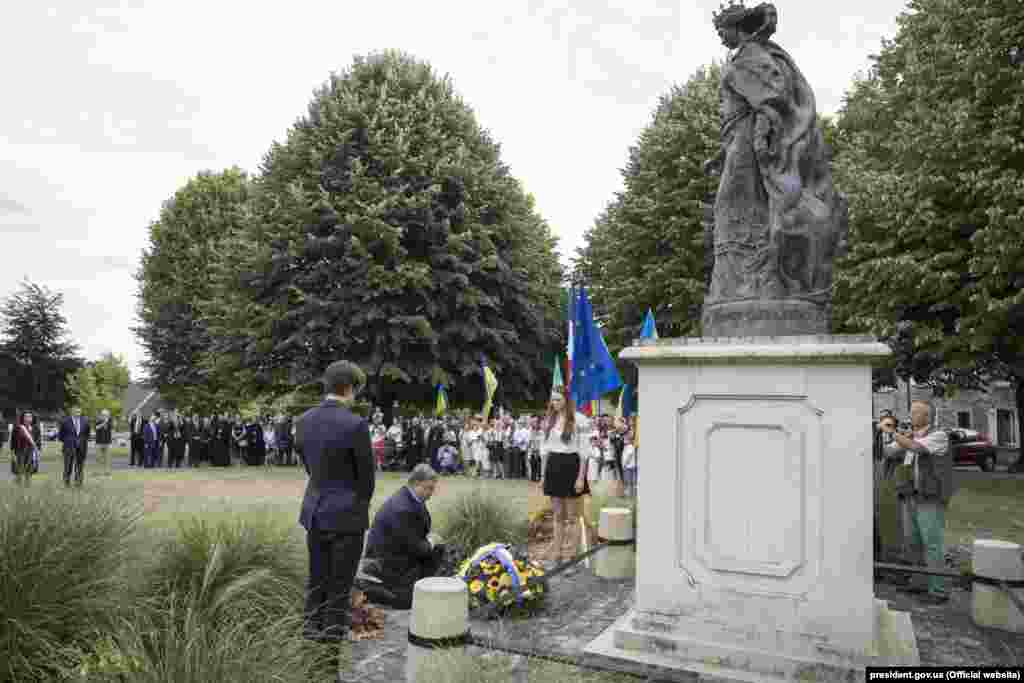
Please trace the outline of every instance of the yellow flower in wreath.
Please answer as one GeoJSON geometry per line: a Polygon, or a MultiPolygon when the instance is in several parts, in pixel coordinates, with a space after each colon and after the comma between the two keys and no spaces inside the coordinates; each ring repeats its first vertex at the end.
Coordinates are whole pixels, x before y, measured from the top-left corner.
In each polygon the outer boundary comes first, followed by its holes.
{"type": "Polygon", "coordinates": [[[489,589],[496,590],[501,587],[500,581],[497,577],[493,577],[488,581],[487,585],[489,589]]]}
{"type": "Polygon", "coordinates": [[[483,582],[478,579],[471,582],[469,586],[470,593],[477,594],[483,590],[484,586],[483,582]]]}

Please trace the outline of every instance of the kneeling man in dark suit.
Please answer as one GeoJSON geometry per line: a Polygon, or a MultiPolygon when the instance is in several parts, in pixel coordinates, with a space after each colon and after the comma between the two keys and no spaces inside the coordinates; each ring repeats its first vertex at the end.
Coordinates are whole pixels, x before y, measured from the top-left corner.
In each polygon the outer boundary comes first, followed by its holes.
{"type": "Polygon", "coordinates": [[[297,424],[295,447],[302,456],[309,479],[302,505],[300,522],[307,532],[310,572],[305,610],[307,637],[326,642],[338,642],[347,639],[350,624],[351,592],[363,547],[364,534],[369,522],[369,508],[375,485],[375,469],[367,420],[351,412],[349,408],[359,387],[365,383],[365,375],[359,367],[346,361],[339,361],[327,367],[323,379],[327,394],[323,403],[300,416],[297,424]]]}
{"type": "Polygon", "coordinates": [[[377,578],[384,591],[375,590],[368,582],[366,594],[373,601],[404,610],[411,608],[414,583],[420,579],[436,575],[444,554],[444,546],[434,542],[430,534],[432,520],[425,504],[434,494],[438,481],[438,474],[427,464],[418,464],[412,471],[406,484],[391,496],[377,512],[367,539],[363,572],[370,580],[377,578]]]}

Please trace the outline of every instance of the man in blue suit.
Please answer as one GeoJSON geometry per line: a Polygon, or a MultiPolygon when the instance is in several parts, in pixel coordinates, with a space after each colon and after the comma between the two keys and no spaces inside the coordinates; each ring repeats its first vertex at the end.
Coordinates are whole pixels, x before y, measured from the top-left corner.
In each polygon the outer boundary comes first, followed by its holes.
{"type": "Polygon", "coordinates": [[[307,637],[324,642],[338,642],[347,639],[350,623],[350,595],[362,552],[364,534],[369,524],[369,508],[375,485],[375,468],[367,420],[351,412],[349,408],[358,390],[365,382],[365,375],[359,367],[347,361],[338,361],[327,367],[322,380],[327,393],[323,403],[300,416],[296,425],[295,449],[300,454],[309,478],[300,514],[300,523],[306,529],[310,571],[305,609],[307,637]]]}
{"type": "Polygon", "coordinates": [[[414,467],[405,486],[396,491],[378,510],[367,538],[364,566],[364,571],[368,577],[378,579],[387,592],[378,590],[377,586],[366,586],[369,600],[403,610],[411,609],[415,581],[436,575],[446,550],[443,545],[435,542],[431,534],[431,519],[426,504],[434,494],[439,478],[435,470],[423,462],[414,467]]]}
{"type": "Polygon", "coordinates": [[[58,439],[62,444],[64,463],[64,473],[63,478],[65,486],[71,486],[71,479],[74,478],[75,485],[80,487],[83,483],[84,473],[84,463],[87,452],[90,427],[88,420],[81,415],[81,410],[79,406],[72,406],[70,413],[61,423],[58,433],[58,439]]]}
{"type": "Polygon", "coordinates": [[[159,413],[153,413],[150,418],[143,431],[144,446],[144,468],[152,468],[156,466],[160,457],[160,451],[162,446],[159,422],[159,413]]]}

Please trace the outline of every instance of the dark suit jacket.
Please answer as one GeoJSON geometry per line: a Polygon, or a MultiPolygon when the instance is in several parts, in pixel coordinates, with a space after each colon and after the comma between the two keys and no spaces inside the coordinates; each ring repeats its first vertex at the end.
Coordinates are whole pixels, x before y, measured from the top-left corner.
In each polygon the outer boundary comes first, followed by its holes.
{"type": "MultiPolygon", "coordinates": [[[[113,419],[111,418],[106,421],[106,426],[97,426],[96,430],[96,444],[106,444],[108,445],[112,443],[112,427],[113,419]]],[[[101,424],[103,422],[102,418],[97,420],[97,425],[101,424]]]]}
{"type": "Polygon", "coordinates": [[[144,443],[146,451],[155,451],[161,446],[161,432],[160,425],[156,424],[150,425],[148,424],[143,427],[143,433],[144,443]]]}
{"type": "Polygon", "coordinates": [[[426,540],[431,528],[431,518],[425,505],[416,500],[408,486],[403,486],[391,496],[377,512],[367,539],[365,557],[380,560],[383,577],[401,577],[422,560],[429,559],[432,555],[431,544],[426,540]]]}
{"type": "Polygon", "coordinates": [[[73,416],[67,416],[61,422],[58,433],[58,440],[62,442],[64,451],[77,451],[84,454],[87,450],[87,446],[90,433],[90,427],[88,419],[83,416],[79,418],[80,422],[80,431],[76,434],[73,416]]]}
{"type": "Polygon", "coordinates": [[[367,421],[336,402],[325,400],[321,405],[304,413],[297,423],[295,448],[302,455],[309,479],[303,501],[299,522],[308,530],[314,528],[348,534],[364,533],[369,524],[369,507],[375,487],[375,469],[367,421]]]}

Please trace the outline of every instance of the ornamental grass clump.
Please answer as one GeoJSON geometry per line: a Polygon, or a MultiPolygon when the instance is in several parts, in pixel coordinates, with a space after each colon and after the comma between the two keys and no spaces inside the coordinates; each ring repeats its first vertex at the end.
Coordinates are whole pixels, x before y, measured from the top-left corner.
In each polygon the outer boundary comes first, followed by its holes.
{"type": "MultiPolygon", "coordinates": [[[[333,649],[302,638],[302,616],[289,585],[277,579],[267,579],[262,585],[268,590],[257,608],[233,611],[235,619],[221,619],[211,612],[209,596],[202,591],[144,602],[129,618],[122,620],[113,636],[102,641],[95,655],[85,660],[71,680],[94,683],[211,683],[299,683],[334,679],[333,649]]],[[[219,594],[226,600],[242,601],[249,587],[244,576],[226,580],[219,594]]]]}
{"type": "Polygon", "coordinates": [[[226,620],[235,621],[251,612],[282,616],[274,612],[286,604],[301,605],[306,571],[301,562],[302,550],[291,529],[270,519],[251,519],[231,518],[212,522],[196,516],[181,522],[177,532],[160,543],[146,580],[148,596],[165,610],[183,617],[186,612],[181,604],[171,604],[173,600],[188,596],[187,609],[204,613],[205,623],[216,624],[226,620]]]}
{"type": "Polygon", "coordinates": [[[493,542],[505,543],[515,545],[526,545],[528,538],[529,521],[525,510],[517,508],[484,486],[461,495],[441,510],[438,516],[442,519],[439,530],[446,543],[455,548],[460,558],[466,558],[478,548],[493,542]]]}
{"type": "Polygon", "coordinates": [[[131,538],[141,514],[141,506],[88,490],[68,490],[55,486],[42,486],[28,490],[0,485],[0,682],[22,683],[59,680],[61,671],[76,666],[85,651],[92,649],[100,634],[108,631],[132,600],[127,569],[131,564],[131,538]]]}

